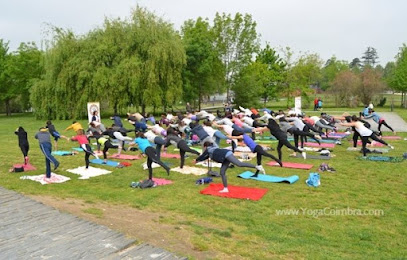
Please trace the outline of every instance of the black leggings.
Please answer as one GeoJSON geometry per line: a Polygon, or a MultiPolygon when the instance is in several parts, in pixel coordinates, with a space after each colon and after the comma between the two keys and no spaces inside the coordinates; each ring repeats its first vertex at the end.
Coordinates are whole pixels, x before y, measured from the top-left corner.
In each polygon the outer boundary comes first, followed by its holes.
{"type": "Polygon", "coordinates": [[[200,155],[200,153],[195,150],[191,149],[187,144],[185,140],[182,140],[178,142],[177,146],[180,150],[180,155],[181,163],[180,168],[183,168],[185,160],[185,153],[188,152],[198,155],[200,155]]]}
{"type": "Polygon", "coordinates": [[[160,158],[160,157],[162,145],[166,145],[164,144],[166,143],[164,139],[158,136],[157,135],[154,139],[154,143],[156,144],[156,153],[159,160],[160,158]]]}
{"type": "Polygon", "coordinates": [[[109,149],[112,148],[116,148],[118,147],[113,145],[113,143],[112,145],[110,141],[106,141],[104,144],[103,155],[105,160],[107,158],[106,154],[109,149]]]}
{"type": "Polygon", "coordinates": [[[279,160],[273,155],[268,153],[259,145],[257,145],[254,150],[254,151],[257,155],[257,165],[261,165],[262,160],[262,156],[265,156],[273,159],[274,160],[278,162],[279,160]]]}
{"type": "Polygon", "coordinates": [[[361,136],[362,142],[362,148],[363,156],[366,156],[367,149],[366,148],[366,144],[368,143],[369,139],[369,137],[376,141],[381,143],[385,145],[387,145],[389,144],[384,141],[380,139],[373,133],[369,136],[361,136]]]}
{"type": "Polygon", "coordinates": [[[255,165],[252,164],[239,161],[233,154],[225,158],[225,159],[222,164],[220,171],[221,179],[222,177],[222,182],[224,187],[227,188],[227,182],[226,171],[231,163],[239,167],[244,167],[255,168],[255,165]]]}
{"type": "Polygon", "coordinates": [[[149,179],[152,179],[152,163],[154,162],[162,166],[169,174],[170,168],[159,159],[156,153],[156,149],[150,146],[145,149],[145,153],[147,156],[147,163],[149,174],[149,179]]]}
{"type": "Polygon", "coordinates": [[[302,152],[298,149],[299,148],[292,145],[291,144],[287,139],[288,138],[282,139],[284,138],[279,139],[278,137],[279,142],[277,147],[278,157],[281,162],[282,158],[282,154],[281,149],[284,145],[288,148],[295,151],[296,152],[302,152]]]}
{"type": "Polygon", "coordinates": [[[92,155],[96,157],[96,156],[93,152],[89,144],[82,144],[81,147],[85,153],[85,164],[87,169],[89,166],[89,159],[90,155],[92,155]]]}
{"type": "Polygon", "coordinates": [[[382,121],[379,121],[378,127],[378,131],[379,131],[381,135],[381,126],[383,125],[385,126],[393,132],[394,132],[393,128],[388,125],[385,120],[380,120],[382,121]]]}
{"type": "Polygon", "coordinates": [[[295,147],[298,147],[298,137],[301,136],[301,147],[305,146],[304,145],[304,136],[306,136],[310,137],[319,143],[319,140],[316,139],[314,134],[307,132],[302,131],[298,129],[296,129],[291,131],[294,135],[294,139],[295,147]]]}
{"type": "Polygon", "coordinates": [[[23,144],[19,146],[21,150],[21,153],[22,151],[24,157],[27,157],[28,156],[29,148],[29,144],[27,143],[28,144],[23,144]]]}

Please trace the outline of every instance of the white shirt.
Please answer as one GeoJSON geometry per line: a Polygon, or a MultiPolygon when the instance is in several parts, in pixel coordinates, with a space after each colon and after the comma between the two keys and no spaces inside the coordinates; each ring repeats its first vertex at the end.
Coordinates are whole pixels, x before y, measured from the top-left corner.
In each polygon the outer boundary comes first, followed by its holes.
{"type": "Polygon", "coordinates": [[[157,137],[158,136],[151,131],[148,131],[144,133],[144,135],[150,143],[154,144],[154,140],[156,136],[157,137]]]}
{"type": "Polygon", "coordinates": [[[203,128],[207,134],[211,137],[213,137],[215,132],[218,131],[213,128],[208,126],[203,126],[203,128]]]}

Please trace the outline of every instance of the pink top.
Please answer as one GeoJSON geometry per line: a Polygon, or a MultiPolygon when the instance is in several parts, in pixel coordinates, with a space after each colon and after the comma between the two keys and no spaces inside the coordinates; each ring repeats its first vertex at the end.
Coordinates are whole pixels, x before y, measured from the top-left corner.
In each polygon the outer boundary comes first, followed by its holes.
{"type": "Polygon", "coordinates": [[[235,124],[240,127],[243,127],[243,122],[239,119],[236,117],[234,119],[234,124],[235,124]]]}
{"type": "Polygon", "coordinates": [[[89,142],[86,135],[78,135],[76,136],[71,138],[71,140],[75,141],[79,141],[78,142],[80,145],[85,144],[89,144],[89,142]]]}

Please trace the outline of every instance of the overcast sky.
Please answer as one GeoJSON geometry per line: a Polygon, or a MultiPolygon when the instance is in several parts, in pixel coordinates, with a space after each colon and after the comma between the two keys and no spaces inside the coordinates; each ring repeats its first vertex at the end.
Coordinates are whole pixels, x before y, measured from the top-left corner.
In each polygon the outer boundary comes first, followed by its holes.
{"type": "Polygon", "coordinates": [[[173,24],[177,31],[186,19],[194,19],[200,16],[212,21],[216,12],[231,14],[238,12],[251,14],[253,18],[257,23],[257,30],[261,37],[261,43],[269,42],[271,46],[277,48],[289,46],[297,53],[302,52],[317,53],[325,60],[334,55],[340,60],[350,61],[356,57],[360,58],[368,46],[374,47],[378,52],[380,64],[385,65],[388,61],[392,61],[403,43],[407,43],[407,1],[402,0],[248,0],[108,0],[0,0],[0,38],[10,42],[9,46],[12,51],[16,49],[21,42],[35,41],[40,48],[41,40],[45,38],[46,24],[51,24],[59,27],[72,29],[76,34],[82,34],[102,24],[104,17],[115,18],[120,17],[124,18],[129,16],[130,10],[138,4],[157,14],[173,24]]]}

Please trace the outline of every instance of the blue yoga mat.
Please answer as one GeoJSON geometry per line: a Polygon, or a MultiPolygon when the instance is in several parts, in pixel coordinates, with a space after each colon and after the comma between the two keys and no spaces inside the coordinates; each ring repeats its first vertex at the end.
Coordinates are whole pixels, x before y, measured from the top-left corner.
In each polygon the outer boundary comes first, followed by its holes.
{"type": "Polygon", "coordinates": [[[254,173],[250,171],[246,171],[241,174],[237,176],[244,179],[249,179],[267,182],[278,183],[283,182],[287,183],[292,184],[299,180],[299,177],[296,175],[291,176],[287,177],[280,177],[276,176],[268,175],[261,174],[259,173],[257,178],[251,177],[254,173]]]}
{"type": "Polygon", "coordinates": [[[108,160],[106,164],[102,163],[105,161],[101,159],[93,159],[89,161],[91,162],[90,163],[102,165],[113,166],[111,167],[116,167],[121,163],[117,162],[108,160]]]}
{"type": "Polygon", "coordinates": [[[71,155],[75,155],[71,153],[73,152],[71,151],[53,151],[52,154],[55,155],[62,156],[71,155]]]}
{"type": "Polygon", "coordinates": [[[71,149],[76,151],[80,152],[83,152],[83,149],[78,147],[75,147],[71,149]]]}

